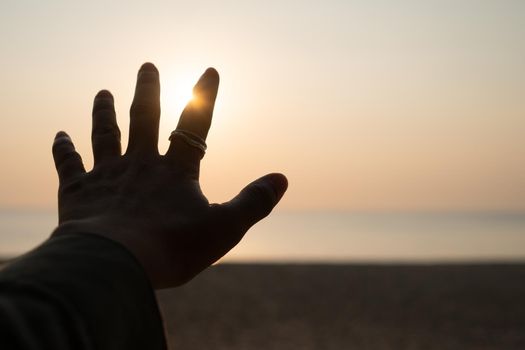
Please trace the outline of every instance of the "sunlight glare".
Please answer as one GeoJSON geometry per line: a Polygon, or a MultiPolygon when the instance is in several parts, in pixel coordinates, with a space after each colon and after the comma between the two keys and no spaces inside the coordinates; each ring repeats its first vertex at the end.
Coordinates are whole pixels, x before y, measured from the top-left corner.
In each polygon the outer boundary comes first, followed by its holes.
{"type": "Polygon", "coordinates": [[[168,117],[168,118],[177,120],[186,105],[194,98],[193,89],[194,84],[198,81],[199,76],[195,74],[173,74],[166,77],[162,83],[161,88],[161,103],[163,115],[168,117]]]}

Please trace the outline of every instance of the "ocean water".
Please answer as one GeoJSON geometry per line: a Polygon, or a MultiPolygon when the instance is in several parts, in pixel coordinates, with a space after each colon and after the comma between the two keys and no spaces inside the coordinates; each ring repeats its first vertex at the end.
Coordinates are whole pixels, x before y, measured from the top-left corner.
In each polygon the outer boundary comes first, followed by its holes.
{"type": "MultiPolygon", "coordinates": [[[[506,262],[525,261],[525,213],[356,213],[334,212],[293,212],[277,211],[251,229],[239,245],[225,257],[223,261],[264,262],[408,262],[432,263],[437,262],[506,262]]],[[[49,211],[0,210],[0,257],[11,257],[24,253],[44,241],[56,225],[56,213],[49,211]]]]}

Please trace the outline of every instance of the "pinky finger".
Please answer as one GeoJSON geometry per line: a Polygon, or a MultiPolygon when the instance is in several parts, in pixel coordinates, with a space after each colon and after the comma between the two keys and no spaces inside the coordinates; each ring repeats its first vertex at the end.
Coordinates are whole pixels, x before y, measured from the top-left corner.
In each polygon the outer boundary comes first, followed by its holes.
{"type": "Polygon", "coordinates": [[[71,139],[67,133],[61,131],[56,134],[52,148],[53,156],[60,183],[67,181],[85,172],[81,157],[76,151],[71,139]]]}

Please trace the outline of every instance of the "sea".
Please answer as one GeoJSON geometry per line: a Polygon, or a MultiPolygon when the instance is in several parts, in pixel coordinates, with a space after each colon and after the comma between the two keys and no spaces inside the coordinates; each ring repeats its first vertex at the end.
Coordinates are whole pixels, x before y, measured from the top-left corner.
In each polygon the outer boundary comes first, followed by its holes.
{"type": "MultiPolygon", "coordinates": [[[[525,262],[525,213],[477,212],[460,213],[456,212],[367,212],[277,211],[250,229],[241,242],[221,260],[226,262],[275,263],[421,263],[453,263],[500,262],[504,263],[525,262]]],[[[5,259],[13,258],[34,248],[47,239],[57,223],[57,212],[40,210],[5,210],[0,210],[0,258],[5,259]]]]}

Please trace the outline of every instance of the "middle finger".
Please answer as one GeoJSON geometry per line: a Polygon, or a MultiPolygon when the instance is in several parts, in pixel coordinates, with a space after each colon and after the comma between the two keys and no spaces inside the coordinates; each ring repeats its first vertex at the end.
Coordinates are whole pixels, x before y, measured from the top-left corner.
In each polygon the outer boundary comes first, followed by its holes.
{"type": "Polygon", "coordinates": [[[150,63],[143,64],[138,73],[135,94],[130,111],[130,123],[128,147],[126,153],[154,154],[158,154],[158,139],[160,115],[160,89],[159,74],[157,68],[150,63]]]}

